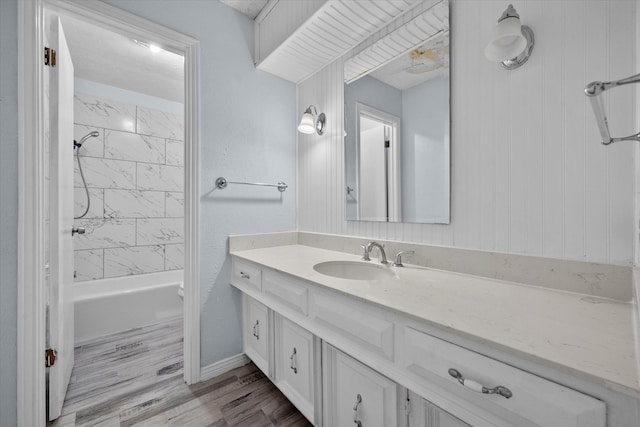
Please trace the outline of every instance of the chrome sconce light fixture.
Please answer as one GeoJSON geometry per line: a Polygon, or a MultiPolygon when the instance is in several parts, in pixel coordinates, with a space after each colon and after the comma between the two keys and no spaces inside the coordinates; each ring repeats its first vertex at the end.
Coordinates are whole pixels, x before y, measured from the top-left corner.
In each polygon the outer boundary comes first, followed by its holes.
{"type": "Polygon", "coordinates": [[[319,135],[323,135],[325,127],[326,121],[326,117],[324,113],[318,114],[316,109],[314,105],[310,105],[305,111],[302,116],[299,124],[297,128],[299,132],[306,134],[311,134],[315,132],[319,135]]]}
{"type": "Polygon", "coordinates": [[[532,29],[525,25],[521,25],[519,15],[513,6],[510,4],[499,19],[494,31],[493,37],[485,49],[485,55],[488,60],[494,62],[500,62],[505,69],[512,70],[518,68],[526,62],[531,54],[534,46],[534,35],[532,29]]]}

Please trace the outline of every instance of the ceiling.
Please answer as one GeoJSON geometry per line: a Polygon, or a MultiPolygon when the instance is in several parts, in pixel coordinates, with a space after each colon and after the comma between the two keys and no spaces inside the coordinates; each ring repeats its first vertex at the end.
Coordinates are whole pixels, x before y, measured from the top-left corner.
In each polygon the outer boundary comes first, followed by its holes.
{"type": "Polygon", "coordinates": [[[219,0],[223,3],[232,8],[237,10],[253,19],[254,19],[264,7],[269,0],[219,0]]]}
{"type": "MultiPolygon", "coordinates": [[[[65,16],[61,19],[74,66],[75,77],[121,88],[177,102],[184,102],[184,61],[182,56],[163,50],[154,53],[147,47],[136,43],[132,39],[87,22],[65,16]]],[[[153,40],[145,40],[146,45],[153,44],[153,40]]]]}

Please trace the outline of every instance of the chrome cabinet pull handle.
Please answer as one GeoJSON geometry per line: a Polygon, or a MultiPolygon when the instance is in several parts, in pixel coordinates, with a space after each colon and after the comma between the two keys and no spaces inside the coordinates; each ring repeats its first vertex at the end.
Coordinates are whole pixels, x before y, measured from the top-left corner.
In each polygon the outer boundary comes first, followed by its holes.
{"type": "Polygon", "coordinates": [[[297,368],[297,360],[293,360],[298,358],[296,357],[297,353],[297,352],[295,347],[294,346],[292,355],[290,357],[290,367],[294,372],[294,374],[297,374],[298,369],[297,368]]]}
{"type": "Polygon", "coordinates": [[[250,275],[241,271],[240,273],[240,277],[244,279],[250,279],[250,275]]]}
{"type": "Polygon", "coordinates": [[[487,394],[497,394],[502,396],[508,399],[513,396],[512,392],[506,387],[502,386],[497,386],[493,388],[488,388],[477,382],[469,379],[465,379],[459,371],[453,368],[449,368],[448,372],[453,378],[457,379],[459,383],[473,391],[480,393],[487,394]]]}
{"type": "Polygon", "coordinates": [[[256,320],[256,322],[254,326],[253,327],[253,335],[258,341],[259,339],[259,320],[256,320]]]}
{"type": "Polygon", "coordinates": [[[358,427],[362,427],[362,423],[360,419],[359,418],[358,413],[359,407],[362,402],[362,398],[360,394],[357,394],[356,402],[353,408],[354,414],[354,422],[357,426],[358,427]]]}

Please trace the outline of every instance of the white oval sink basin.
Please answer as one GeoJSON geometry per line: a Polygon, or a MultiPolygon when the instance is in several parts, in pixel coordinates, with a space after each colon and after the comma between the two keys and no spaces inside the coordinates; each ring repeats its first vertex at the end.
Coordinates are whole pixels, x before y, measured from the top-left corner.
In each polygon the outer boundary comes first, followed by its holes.
{"type": "Polygon", "coordinates": [[[322,274],[337,278],[355,280],[373,280],[394,277],[394,273],[387,267],[383,265],[366,262],[346,261],[329,261],[319,263],[313,266],[314,270],[322,274]]]}

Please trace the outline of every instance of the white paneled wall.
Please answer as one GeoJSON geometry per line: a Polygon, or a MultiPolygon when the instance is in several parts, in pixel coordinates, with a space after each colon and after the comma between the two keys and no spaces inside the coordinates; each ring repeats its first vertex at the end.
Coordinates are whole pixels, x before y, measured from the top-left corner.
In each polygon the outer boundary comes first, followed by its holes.
{"type": "MultiPolygon", "coordinates": [[[[634,262],[634,148],[631,142],[606,147],[601,145],[593,115],[582,88],[590,81],[619,79],[634,74],[636,62],[636,2],[623,0],[597,1],[551,1],[535,0],[513,2],[524,24],[529,25],[535,33],[536,43],[532,57],[522,68],[510,72],[484,59],[484,47],[507,2],[454,0],[451,7],[452,131],[452,213],[450,225],[414,224],[394,224],[345,221],[344,216],[344,195],[342,129],[343,104],[341,59],[297,86],[299,110],[312,103],[327,114],[328,130],[324,136],[298,134],[299,230],[353,235],[495,251],[512,252],[560,258],[627,264],[634,262]]],[[[638,121],[634,117],[634,89],[619,88],[606,94],[605,102],[613,135],[633,133],[638,121]]]]}

